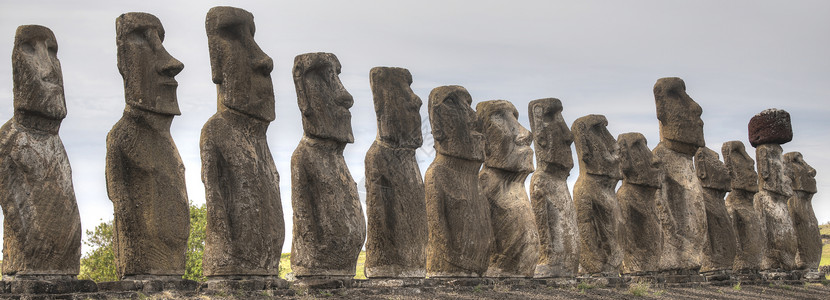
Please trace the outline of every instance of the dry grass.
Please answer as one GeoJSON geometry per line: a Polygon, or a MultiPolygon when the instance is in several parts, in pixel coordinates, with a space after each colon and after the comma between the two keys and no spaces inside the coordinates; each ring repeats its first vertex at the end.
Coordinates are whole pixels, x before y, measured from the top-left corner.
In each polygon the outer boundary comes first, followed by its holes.
{"type": "MultiPolygon", "coordinates": [[[[290,262],[290,253],[282,253],[280,261],[280,265],[279,277],[285,279],[287,273],[292,272],[290,262]]],[[[355,279],[366,279],[364,272],[364,267],[366,255],[365,251],[361,251],[357,261],[356,270],[356,274],[355,279]]]]}

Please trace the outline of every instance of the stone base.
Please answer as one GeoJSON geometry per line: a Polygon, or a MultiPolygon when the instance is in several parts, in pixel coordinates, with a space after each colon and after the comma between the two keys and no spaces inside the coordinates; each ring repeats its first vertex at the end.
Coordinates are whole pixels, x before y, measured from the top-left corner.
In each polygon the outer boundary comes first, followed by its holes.
{"type": "Polygon", "coordinates": [[[263,290],[286,289],[290,286],[287,281],[277,277],[255,276],[241,276],[231,277],[223,276],[221,277],[211,277],[201,286],[205,289],[212,290],[235,290],[256,291],[263,290]]]}
{"type": "Polygon", "coordinates": [[[489,278],[474,277],[468,278],[438,277],[440,278],[431,278],[425,279],[424,286],[443,286],[464,287],[487,286],[493,286],[496,280],[489,278]]]}
{"type": "Polygon", "coordinates": [[[191,280],[179,278],[175,279],[170,278],[141,280],[133,279],[126,279],[118,281],[102,282],[98,283],[98,289],[102,291],[110,291],[114,292],[131,291],[156,292],[167,291],[195,292],[200,287],[198,282],[191,280]]]}
{"type": "Polygon", "coordinates": [[[0,286],[2,293],[20,294],[59,294],[82,293],[88,293],[97,292],[98,288],[94,281],[89,280],[65,279],[67,278],[49,280],[45,279],[37,279],[29,278],[23,279],[20,277],[10,280],[6,276],[0,282],[0,286]]]}
{"type": "Polygon", "coordinates": [[[702,284],[706,282],[706,277],[693,270],[672,270],[668,271],[662,271],[655,274],[658,284],[681,284],[698,285],[702,284]]]}
{"type": "Polygon", "coordinates": [[[585,275],[577,277],[576,278],[577,283],[587,284],[599,287],[620,287],[624,285],[624,281],[622,277],[616,276],[606,276],[599,274],[593,275],[585,275]]]}
{"type": "Polygon", "coordinates": [[[774,270],[765,270],[759,272],[761,276],[764,281],[789,281],[800,280],[802,272],[796,271],[774,270]]]}
{"type": "Polygon", "coordinates": [[[298,277],[293,281],[292,286],[310,289],[330,289],[349,288],[353,286],[353,276],[304,276],[302,277],[298,277]]]}
{"type": "Polygon", "coordinates": [[[731,270],[717,270],[715,271],[704,272],[699,275],[704,276],[706,282],[711,284],[718,285],[732,285],[734,280],[733,279],[731,270]]]}
{"type": "Polygon", "coordinates": [[[621,276],[625,284],[646,283],[655,284],[660,282],[659,278],[657,273],[653,272],[641,272],[633,274],[624,274],[621,276]]]}
{"type": "Polygon", "coordinates": [[[534,278],[529,280],[535,284],[544,286],[555,287],[568,287],[577,285],[577,280],[573,277],[557,277],[553,278],[534,278]]]}
{"type": "Polygon", "coordinates": [[[733,277],[736,282],[752,284],[750,283],[758,283],[763,281],[763,278],[757,270],[746,270],[742,271],[738,271],[733,273],[733,277]]]}
{"type": "Polygon", "coordinates": [[[360,279],[362,280],[354,279],[352,282],[352,286],[358,288],[390,287],[414,287],[423,286],[425,279],[423,278],[371,278],[367,279],[360,279]]]}
{"type": "Polygon", "coordinates": [[[817,271],[813,271],[809,272],[806,272],[803,277],[804,280],[811,282],[820,282],[826,279],[826,275],[825,273],[820,271],[816,272],[817,271]]]}

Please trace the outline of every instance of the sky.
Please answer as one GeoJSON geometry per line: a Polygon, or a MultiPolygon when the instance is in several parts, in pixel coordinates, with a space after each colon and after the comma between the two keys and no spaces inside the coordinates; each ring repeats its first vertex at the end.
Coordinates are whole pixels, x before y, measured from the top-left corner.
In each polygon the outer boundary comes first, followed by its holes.
{"type": "MultiPolygon", "coordinates": [[[[521,1],[379,1],[80,1],[0,0],[0,59],[0,96],[0,123],[10,119],[13,112],[11,56],[15,31],[18,25],[37,24],[51,28],[58,40],[68,114],[59,130],[73,169],[73,181],[84,230],[113,218],[104,177],[107,132],[121,117],[124,106],[123,80],[116,67],[115,19],[125,12],[147,12],[159,17],[166,31],[165,49],[186,66],[178,76],[178,99],[182,114],[174,119],[171,131],[185,166],[188,197],[197,205],[206,201],[200,176],[199,138],[201,127],[216,110],[216,88],[212,82],[204,22],[207,11],[213,6],[226,5],[244,8],[254,15],[257,43],[273,60],[277,119],[269,126],[268,141],[281,179],[281,197],[287,227],[283,252],[290,252],[291,228],[290,157],[303,133],[291,72],[295,55],[311,52],[334,52],[342,64],[341,80],[356,102],[351,109],[355,142],[345,148],[344,157],[363,197],[364,156],[376,135],[376,122],[368,76],[372,66],[406,67],[413,75],[412,89],[424,102],[420,116],[427,121],[427,97],[433,88],[445,85],[462,85],[471,93],[474,103],[501,98],[512,102],[519,110],[521,124],[528,128],[527,105],[533,99],[553,97],[561,99],[567,123],[587,114],[605,114],[612,136],[630,132],[642,132],[652,149],[659,141],[652,86],[661,77],[682,77],[689,95],[702,106],[706,146],[719,153],[723,141],[740,140],[754,153],[747,139],[747,124],[752,116],[767,108],[782,108],[791,114],[794,140],[782,146],[785,152],[799,151],[817,171],[818,192],[812,199],[819,223],[830,222],[830,109],[830,54],[830,1],[521,1]]],[[[416,154],[423,173],[434,157],[428,124],[424,124],[426,144],[416,154]]],[[[575,167],[568,182],[573,185],[579,172],[575,167]]]]}

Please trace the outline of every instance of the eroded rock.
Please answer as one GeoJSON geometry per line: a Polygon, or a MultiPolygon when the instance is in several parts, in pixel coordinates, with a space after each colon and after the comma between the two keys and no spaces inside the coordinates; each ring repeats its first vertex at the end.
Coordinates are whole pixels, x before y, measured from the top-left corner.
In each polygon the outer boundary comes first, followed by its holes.
{"type": "Polygon", "coordinates": [[[783,155],[786,174],[792,185],[793,194],[788,201],[788,208],[796,234],[798,246],[795,261],[797,269],[815,271],[819,266],[821,260],[823,243],[812,203],[812,197],[817,191],[816,178],[816,170],[804,161],[802,154],[798,152],[790,152],[783,155]]]}
{"type": "Polygon", "coordinates": [[[724,163],[719,160],[718,154],[714,151],[705,147],[700,147],[694,157],[695,170],[703,188],[705,205],[705,211],[707,223],[707,232],[703,247],[700,273],[727,270],[731,271],[736,253],[736,238],[734,228],[724,200],[726,193],[730,191],[731,182],[727,168],[724,163]]]}
{"type": "Polygon", "coordinates": [[[766,239],[760,217],[753,204],[754,195],[758,192],[757,174],[754,167],[755,162],[750,155],[746,153],[744,144],[739,141],[730,141],[723,144],[722,149],[725,164],[730,176],[730,191],[726,199],[726,207],[731,219],[737,241],[736,248],[736,254],[733,264],[733,271],[740,273],[751,273],[759,271],[766,244],[766,239]]]}

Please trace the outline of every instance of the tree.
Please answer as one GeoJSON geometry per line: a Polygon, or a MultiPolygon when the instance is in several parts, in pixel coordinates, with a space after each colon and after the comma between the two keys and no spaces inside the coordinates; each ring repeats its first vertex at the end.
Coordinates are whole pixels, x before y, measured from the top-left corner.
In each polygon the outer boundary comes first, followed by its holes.
{"type": "Polygon", "coordinates": [[[202,261],[205,244],[206,228],[206,208],[205,203],[198,207],[191,203],[190,208],[190,232],[188,240],[188,248],[186,256],[186,272],[183,278],[199,281],[205,281],[205,278],[202,272],[202,261]]]}

